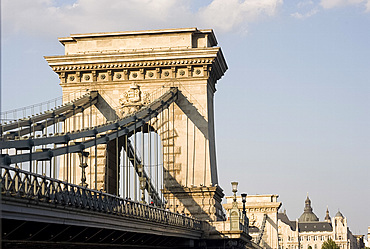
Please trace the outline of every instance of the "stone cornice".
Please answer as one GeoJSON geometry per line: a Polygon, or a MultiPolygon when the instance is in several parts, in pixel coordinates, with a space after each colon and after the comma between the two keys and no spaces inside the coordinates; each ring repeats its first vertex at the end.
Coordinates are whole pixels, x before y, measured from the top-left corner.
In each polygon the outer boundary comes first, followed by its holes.
{"type": "MultiPolygon", "coordinates": [[[[248,203],[247,201],[246,205],[246,209],[254,208],[252,209],[259,208],[257,209],[266,208],[278,208],[283,204],[280,202],[258,202],[248,203]]],[[[232,205],[232,203],[227,203],[225,204],[222,205],[226,208],[224,209],[231,209],[232,205]]],[[[242,208],[242,203],[238,202],[238,207],[239,209],[242,208]]]]}
{"type": "Polygon", "coordinates": [[[174,66],[189,65],[196,65],[211,64],[216,60],[203,58],[204,59],[187,60],[189,59],[181,60],[161,60],[151,61],[129,62],[105,63],[104,62],[100,63],[73,64],[66,64],[62,63],[53,65],[50,65],[55,72],[65,72],[70,71],[72,72],[77,70],[80,71],[101,70],[112,69],[135,68],[135,69],[145,67],[145,68],[156,67],[174,66]]]}
{"type": "Polygon", "coordinates": [[[222,77],[227,68],[227,66],[221,50],[218,46],[213,48],[191,49],[182,50],[154,51],[127,52],[121,53],[84,54],[75,55],[53,56],[45,56],[45,58],[54,71],[59,74],[64,73],[91,71],[117,70],[136,69],[142,68],[145,69],[171,67],[202,66],[208,65],[211,72],[210,76],[211,81],[215,82],[222,77]]]}
{"type": "Polygon", "coordinates": [[[203,58],[213,59],[219,56],[223,56],[221,52],[221,54],[219,54],[220,47],[214,47],[212,48],[193,49],[169,50],[150,50],[120,51],[113,51],[96,53],[78,54],[69,55],[53,56],[45,56],[44,58],[46,59],[50,66],[65,64],[82,64],[86,63],[123,62],[130,62],[151,61],[157,60],[161,61],[168,60],[197,60],[203,58]]]}

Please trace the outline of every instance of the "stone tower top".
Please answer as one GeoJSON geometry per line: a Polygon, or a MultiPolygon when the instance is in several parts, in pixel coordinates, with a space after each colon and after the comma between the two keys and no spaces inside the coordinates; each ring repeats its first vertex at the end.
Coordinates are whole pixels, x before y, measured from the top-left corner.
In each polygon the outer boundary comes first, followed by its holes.
{"type": "MultiPolygon", "coordinates": [[[[65,54],[45,57],[51,68],[58,74],[63,92],[64,102],[68,101],[69,96],[75,96],[88,91],[97,91],[101,97],[97,104],[85,112],[91,113],[93,126],[97,126],[124,116],[150,102],[150,96],[154,99],[158,98],[157,94],[171,87],[177,87],[179,91],[177,101],[159,113],[160,117],[151,121],[153,128],[160,138],[162,147],[163,181],[162,193],[167,201],[168,208],[172,211],[191,215],[204,220],[216,220],[223,219],[221,200],[223,193],[218,183],[214,123],[214,96],[217,81],[223,76],[227,69],[226,61],[212,30],[202,30],[195,28],[173,29],[102,33],[75,34],[58,40],[65,46],[65,54]]],[[[97,168],[97,189],[102,189],[109,193],[117,193],[120,179],[117,168],[120,158],[116,142],[123,138],[119,138],[114,142],[101,146],[95,157],[99,159],[92,163],[92,168],[97,168]]],[[[81,129],[79,121],[68,120],[68,131],[81,129]]]]}
{"type": "Polygon", "coordinates": [[[161,50],[191,48],[204,48],[217,46],[217,41],[212,29],[199,30],[196,28],[185,28],[181,29],[166,29],[154,30],[136,31],[114,32],[95,33],[73,34],[69,37],[63,37],[58,39],[65,47],[65,55],[82,54],[111,52],[115,51],[118,52],[128,50],[161,50]]]}

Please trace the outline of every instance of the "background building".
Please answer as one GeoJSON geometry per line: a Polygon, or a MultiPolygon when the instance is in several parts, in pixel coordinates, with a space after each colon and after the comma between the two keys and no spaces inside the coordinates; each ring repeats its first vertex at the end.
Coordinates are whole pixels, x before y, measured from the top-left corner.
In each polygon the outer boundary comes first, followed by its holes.
{"type": "Polygon", "coordinates": [[[314,249],[320,249],[325,240],[331,239],[342,249],[355,249],[359,248],[358,243],[358,239],[351,232],[348,227],[347,220],[339,210],[332,219],[329,214],[329,210],[327,209],[324,221],[319,221],[319,219],[313,212],[311,205],[311,201],[307,195],[304,211],[300,218],[295,221],[291,221],[286,214],[286,212],[278,213],[278,224],[279,244],[279,248],[284,249],[307,249],[311,246],[314,249]]]}
{"type": "MultiPolygon", "coordinates": [[[[314,249],[321,249],[323,243],[329,239],[331,239],[338,245],[340,249],[360,249],[364,247],[363,235],[353,235],[348,226],[347,219],[339,210],[333,218],[331,218],[328,207],[323,221],[320,221],[314,212],[311,205],[311,201],[307,195],[305,202],[304,212],[297,220],[290,220],[285,210],[282,212],[277,212],[283,203],[277,201],[278,195],[251,195],[246,197],[246,213],[249,220],[249,233],[252,237],[253,242],[264,248],[289,249],[308,249],[310,245],[314,249]]],[[[227,202],[223,206],[229,214],[232,207],[233,197],[226,197],[227,202]]],[[[241,215],[243,207],[241,196],[237,196],[238,207],[241,215]]]]}
{"type": "MultiPolygon", "coordinates": [[[[278,218],[278,211],[282,204],[282,203],[277,201],[278,195],[249,195],[246,199],[246,214],[249,219],[249,233],[252,237],[252,241],[264,248],[270,248],[275,249],[279,248],[278,239],[278,232],[277,228],[278,218]]],[[[227,212],[229,214],[232,207],[233,198],[231,195],[230,197],[226,197],[227,203],[223,205],[227,212]]],[[[241,196],[237,196],[238,207],[241,214],[243,208],[241,196]]]]}

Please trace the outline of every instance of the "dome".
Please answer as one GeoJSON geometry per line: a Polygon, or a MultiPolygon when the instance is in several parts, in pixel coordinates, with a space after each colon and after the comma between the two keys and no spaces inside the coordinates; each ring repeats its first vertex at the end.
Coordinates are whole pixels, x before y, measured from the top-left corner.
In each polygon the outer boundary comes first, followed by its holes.
{"type": "Polygon", "coordinates": [[[319,218],[312,212],[304,212],[300,217],[298,220],[300,222],[312,222],[319,221],[319,218]]]}
{"type": "Polygon", "coordinates": [[[305,201],[305,204],[304,213],[302,214],[298,220],[300,222],[312,222],[319,221],[318,217],[313,213],[313,210],[311,206],[311,202],[308,196],[307,197],[305,201]]]}

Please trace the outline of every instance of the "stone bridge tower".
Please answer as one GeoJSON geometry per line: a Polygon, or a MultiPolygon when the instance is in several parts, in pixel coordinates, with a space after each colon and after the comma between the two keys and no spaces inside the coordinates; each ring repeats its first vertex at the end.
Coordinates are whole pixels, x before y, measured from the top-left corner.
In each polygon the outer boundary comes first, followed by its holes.
{"type": "MultiPolygon", "coordinates": [[[[65,55],[45,57],[50,66],[59,76],[65,102],[91,90],[98,90],[100,98],[95,106],[85,111],[85,115],[66,122],[65,131],[77,130],[80,123],[89,122],[95,126],[120,116],[120,105],[130,89],[147,94],[153,93],[163,86],[177,86],[181,92],[177,101],[169,107],[172,117],[157,119],[157,132],[161,137],[164,153],[164,166],[169,174],[165,181],[165,194],[170,210],[187,213],[199,218],[213,221],[222,219],[221,200],[223,193],[218,183],[215,142],[214,119],[214,97],[216,81],[223,76],[228,67],[212,30],[199,30],[195,28],[184,29],[174,29],[105,33],[75,34],[58,40],[65,46],[65,55]],[[167,127],[166,131],[160,127],[167,127]]],[[[114,194],[117,187],[116,175],[114,150],[110,150],[109,145],[98,145],[98,188],[114,194]]],[[[87,162],[94,169],[94,160],[87,162]]],[[[79,160],[70,158],[70,162],[79,160]]],[[[94,157],[94,150],[89,154],[94,157]]],[[[60,170],[65,172],[65,166],[60,170]]]]}

